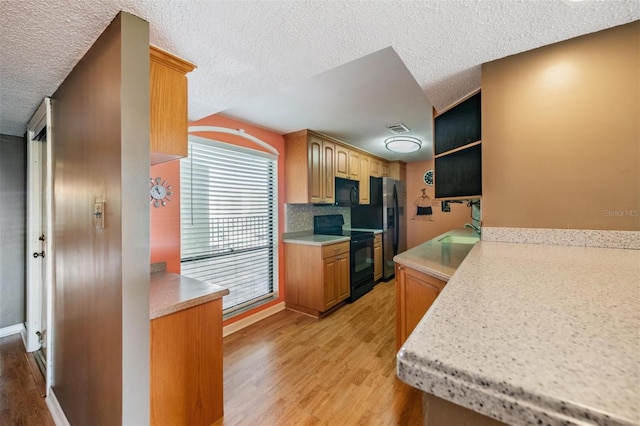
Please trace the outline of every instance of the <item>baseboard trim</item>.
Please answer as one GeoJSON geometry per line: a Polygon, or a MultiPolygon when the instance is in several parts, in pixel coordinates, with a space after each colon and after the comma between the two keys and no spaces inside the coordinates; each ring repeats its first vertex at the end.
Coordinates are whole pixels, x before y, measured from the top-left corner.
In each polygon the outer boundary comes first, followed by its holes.
{"type": "Polygon", "coordinates": [[[223,338],[253,324],[272,315],[285,309],[285,302],[281,302],[268,308],[258,312],[255,314],[223,327],[223,338]]]}
{"type": "Polygon", "coordinates": [[[11,326],[0,328],[0,338],[9,336],[15,334],[21,333],[25,330],[24,326],[21,322],[20,324],[16,324],[11,326]]]}
{"type": "Polygon", "coordinates": [[[49,390],[49,395],[46,397],[45,402],[50,412],[52,418],[56,426],[70,426],[70,425],[52,389],[49,390]]]}

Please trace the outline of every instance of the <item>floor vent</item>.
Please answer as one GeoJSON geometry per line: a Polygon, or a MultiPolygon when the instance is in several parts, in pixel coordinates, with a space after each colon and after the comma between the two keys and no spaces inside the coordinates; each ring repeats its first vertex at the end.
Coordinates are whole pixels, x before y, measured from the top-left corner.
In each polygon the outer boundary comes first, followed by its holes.
{"type": "Polygon", "coordinates": [[[395,124],[386,126],[386,127],[391,133],[396,134],[400,134],[409,133],[410,129],[402,123],[397,123],[399,124],[395,124]]]}

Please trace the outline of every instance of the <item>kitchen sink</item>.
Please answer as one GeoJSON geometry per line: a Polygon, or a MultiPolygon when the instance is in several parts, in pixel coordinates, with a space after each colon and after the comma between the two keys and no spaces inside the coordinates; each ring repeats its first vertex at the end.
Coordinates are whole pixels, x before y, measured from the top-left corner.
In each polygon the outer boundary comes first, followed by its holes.
{"type": "Polygon", "coordinates": [[[438,240],[442,243],[466,244],[474,244],[478,242],[480,238],[477,236],[462,236],[448,235],[438,240]]]}

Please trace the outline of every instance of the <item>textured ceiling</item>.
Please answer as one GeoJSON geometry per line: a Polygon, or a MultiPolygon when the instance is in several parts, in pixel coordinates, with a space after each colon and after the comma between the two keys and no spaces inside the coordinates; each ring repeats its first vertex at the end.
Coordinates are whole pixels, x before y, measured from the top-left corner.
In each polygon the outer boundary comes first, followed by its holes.
{"type": "Polygon", "coordinates": [[[150,21],[151,43],[195,63],[198,67],[189,77],[189,117],[195,119],[226,110],[249,100],[298,83],[356,59],[391,46],[437,110],[442,109],[479,86],[482,63],[562,40],[640,19],[640,0],[570,2],[566,0],[499,1],[494,0],[426,1],[232,1],[126,0],[0,0],[0,133],[21,135],[25,130],[26,123],[44,96],[50,96],[120,9],[150,21]]]}

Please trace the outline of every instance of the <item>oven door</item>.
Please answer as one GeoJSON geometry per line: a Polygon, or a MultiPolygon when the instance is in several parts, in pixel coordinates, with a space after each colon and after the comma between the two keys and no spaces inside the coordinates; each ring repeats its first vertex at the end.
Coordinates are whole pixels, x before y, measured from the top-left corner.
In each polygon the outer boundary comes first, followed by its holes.
{"type": "Polygon", "coordinates": [[[363,239],[352,239],[350,246],[350,281],[352,286],[356,283],[370,279],[373,280],[374,267],[373,238],[367,238],[363,239]]]}

